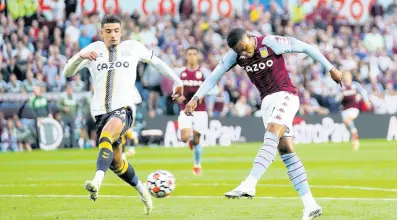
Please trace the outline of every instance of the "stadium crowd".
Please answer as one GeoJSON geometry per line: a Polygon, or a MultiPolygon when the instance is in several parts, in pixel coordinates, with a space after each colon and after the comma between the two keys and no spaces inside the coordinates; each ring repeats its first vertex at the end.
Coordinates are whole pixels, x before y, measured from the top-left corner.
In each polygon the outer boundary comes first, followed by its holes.
{"type": "MultiPolygon", "coordinates": [[[[371,15],[364,25],[350,25],[345,19],[338,17],[334,9],[321,5],[303,21],[293,22],[288,12],[273,3],[268,11],[259,5],[250,6],[242,16],[235,15],[231,18],[222,18],[216,22],[204,16],[182,8],[179,22],[171,16],[159,16],[155,14],[144,16],[136,11],[132,14],[121,14],[124,30],[124,40],[133,39],[140,41],[153,50],[155,54],[172,67],[184,67],[184,50],[194,44],[201,52],[202,66],[212,70],[228,49],[225,40],[225,36],[230,28],[236,26],[244,27],[254,35],[270,34],[292,36],[318,47],[323,54],[340,70],[352,72],[355,80],[361,83],[368,93],[373,108],[360,107],[362,111],[370,111],[381,114],[386,113],[396,113],[397,67],[397,42],[396,5],[384,9],[376,3],[372,6],[371,15]]],[[[84,92],[93,92],[89,70],[84,69],[74,77],[67,79],[60,73],[69,58],[93,41],[100,40],[100,14],[78,15],[62,1],[54,1],[52,20],[48,19],[39,11],[29,17],[14,19],[4,10],[0,15],[0,94],[10,93],[17,94],[25,93],[32,96],[27,105],[34,110],[36,117],[54,117],[73,130],[89,126],[90,122],[83,124],[74,122],[90,121],[90,113],[88,103],[89,97],[75,95],[84,92]],[[60,99],[48,100],[39,95],[44,92],[66,92],[60,99]],[[82,101],[76,97],[85,97],[82,101]]],[[[285,58],[290,75],[300,95],[301,103],[300,114],[326,114],[340,111],[341,105],[336,99],[340,89],[324,72],[321,65],[301,54],[286,54],[285,58]]],[[[207,98],[208,113],[213,116],[240,117],[257,114],[261,104],[259,93],[251,83],[242,68],[236,67],[225,75],[219,84],[221,90],[220,95],[207,98]]],[[[179,111],[178,105],[171,100],[172,82],[164,77],[151,66],[139,64],[136,85],[143,99],[148,101],[139,105],[151,118],[161,114],[176,115],[179,111]]],[[[2,142],[12,142],[10,125],[14,119],[14,126],[18,127],[18,116],[7,120],[1,117],[2,142]]],[[[79,139],[86,139],[85,135],[79,133],[79,139]]],[[[22,144],[20,148],[30,149],[22,144]]],[[[14,143],[26,143],[21,140],[14,143]]]]}

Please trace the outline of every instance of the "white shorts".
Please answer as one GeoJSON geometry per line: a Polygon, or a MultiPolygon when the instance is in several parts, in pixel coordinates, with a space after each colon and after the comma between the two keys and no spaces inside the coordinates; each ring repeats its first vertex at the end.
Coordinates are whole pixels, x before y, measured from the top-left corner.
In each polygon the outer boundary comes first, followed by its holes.
{"type": "Polygon", "coordinates": [[[293,136],[293,131],[292,126],[293,120],[299,108],[299,104],[300,104],[298,96],[292,94],[284,91],[276,92],[263,98],[261,108],[262,116],[265,128],[267,127],[268,123],[273,123],[283,125],[287,128],[283,136],[285,137],[289,136],[293,136]]]}
{"type": "Polygon", "coordinates": [[[349,118],[353,119],[357,118],[360,112],[360,110],[356,108],[349,108],[347,109],[342,111],[342,115],[343,121],[349,118]]]}
{"type": "Polygon", "coordinates": [[[205,111],[195,111],[193,112],[193,116],[188,116],[182,111],[181,110],[178,119],[178,128],[181,130],[186,128],[193,129],[193,130],[199,132],[197,133],[203,134],[207,131],[208,127],[208,113],[205,111]]]}

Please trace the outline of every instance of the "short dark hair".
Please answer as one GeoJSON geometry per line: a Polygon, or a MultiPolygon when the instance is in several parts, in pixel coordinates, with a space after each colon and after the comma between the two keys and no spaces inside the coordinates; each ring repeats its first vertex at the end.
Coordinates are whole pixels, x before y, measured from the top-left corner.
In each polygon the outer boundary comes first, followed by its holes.
{"type": "Polygon", "coordinates": [[[227,43],[230,48],[232,48],[246,35],[246,31],[244,29],[240,28],[234,28],[228,33],[227,38],[227,43]]]}
{"type": "Polygon", "coordinates": [[[102,20],[101,22],[101,26],[102,28],[105,24],[112,23],[117,23],[121,24],[121,19],[118,17],[114,15],[105,15],[102,20]]]}
{"type": "Polygon", "coordinates": [[[197,50],[195,51],[199,52],[199,49],[197,47],[193,46],[189,46],[186,50],[187,53],[189,50],[197,50]]]}

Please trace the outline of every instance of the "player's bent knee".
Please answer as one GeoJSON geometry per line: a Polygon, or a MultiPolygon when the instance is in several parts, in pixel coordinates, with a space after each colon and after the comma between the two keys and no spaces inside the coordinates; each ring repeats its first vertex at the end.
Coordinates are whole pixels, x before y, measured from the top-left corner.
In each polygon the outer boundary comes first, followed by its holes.
{"type": "Polygon", "coordinates": [[[200,140],[201,134],[196,131],[194,131],[193,143],[194,145],[198,145],[200,142],[200,140]]]}
{"type": "Polygon", "coordinates": [[[295,153],[294,152],[293,137],[282,137],[280,140],[278,147],[279,154],[282,155],[291,153],[295,153]]]}
{"type": "Polygon", "coordinates": [[[281,137],[286,130],[286,127],[284,125],[273,123],[269,123],[267,126],[267,127],[266,131],[274,134],[278,137],[281,137]]]}
{"type": "Polygon", "coordinates": [[[351,123],[352,119],[350,118],[346,119],[344,119],[344,123],[347,125],[349,125],[351,123]]]}
{"type": "Polygon", "coordinates": [[[198,145],[200,143],[200,139],[198,139],[194,138],[193,143],[194,145],[198,145]]]}
{"type": "Polygon", "coordinates": [[[190,136],[181,136],[181,138],[182,142],[186,142],[190,140],[190,136]]]}
{"type": "Polygon", "coordinates": [[[184,143],[185,142],[189,141],[191,137],[191,133],[189,129],[189,131],[185,130],[182,130],[181,133],[181,139],[184,143]]]}
{"type": "Polygon", "coordinates": [[[124,126],[122,120],[116,117],[113,117],[112,119],[111,117],[104,127],[102,131],[102,132],[106,132],[111,135],[112,140],[115,141],[119,137],[121,132],[122,132],[124,126]]]}

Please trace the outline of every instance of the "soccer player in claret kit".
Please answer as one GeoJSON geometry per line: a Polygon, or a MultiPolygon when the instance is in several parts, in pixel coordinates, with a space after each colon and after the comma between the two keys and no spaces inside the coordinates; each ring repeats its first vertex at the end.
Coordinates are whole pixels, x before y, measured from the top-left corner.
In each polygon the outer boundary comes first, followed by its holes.
{"type": "Polygon", "coordinates": [[[152,211],[152,200],[147,188],[139,180],[133,167],[127,161],[122,159],[121,137],[131,125],[133,122],[135,112],[134,97],[134,87],[137,71],[136,69],[138,62],[143,61],[155,67],[159,72],[173,80],[177,86],[173,95],[174,99],[180,97],[183,92],[183,84],[173,70],[157,57],[140,42],[133,40],[129,40],[121,42],[123,31],[121,27],[121,21],[117,16],[110,15],[103,18],[101,24],[101,35],[104,41],[99,41],[92,43],[83,49],[69,60],[64,69],[64,76],[69,77],[74,75],[82,68],[87,67],[92,75],[94,86],[94,94],[91,104],[92,112],[96,119],[97,133],[97,138],[99,138],[99,152],[96,165],[96,172],[94,178],[85,182],[85,188],[89,193],[89,198],[95,201],[97,199],[101,184],[108,167],[123,180],[135,188],[139,194],[141,199],[144,204],[144,210],[147,215],[152,211]]]}
{"type": "Polygon", "coordinates": [[[245,180],[236,188],[224,195],[229,198],[254,197],[257,183],[275,158],[278,151],[287,169],[287,172],[292,184],[300,196],[304,204],[303,220],[316,218],[322,214],[322,209],[316,202],[311,193],[305,169],[302,163],[294,151],[292,132],[292,122],[296,113],[299,108],[299,99],[296,92],[296,88],[292,85],[282,54],[287,53],[305,53],[315,60],[321,63],[337,83],[341,84],[342,74],[315,48],[305,43],[294,38],[269,35],[256,37],[247,34],[245,30],[239,28],[235,28],[230,31],[227,37],[227,44],[231,49],[224,57],[209,77],[205,81],[191,100],[186,106],[185,110],[186,114],[190,115],[198,105],[198,101],[218,82],[223,75],[236,65],[238,65],[245,69],[249,77],[260,93],[262,100],[262,104],[261,108],[263,121],[266,129],[263,144],[254,160],[252,170],[245,180]]]}
{"type": "MultiPolygon", "coordinates": [[[[181,140],[185,142],[189,141],[189,147],[193,150],[194,160],[193,175],[201,175],[201,161],[203,148],[200,142],[201,135],[204,134],[208,127],[208,116],[205,103],[202,97],[192,116],[187,116],[182,110],[180,113],[178,119],[178,127],[181,132],[181,140]],[[193,138],[191,141],[192,135],[193,133],[193,138]]],[[[200,86],[210,73],[208,69],[199,66],[199,50],[195,47],[189,47],[186,51],[186,57],[187,67],[179,68],[175,70],[184,84],[184,95],[175,100],[180,104],[180,109],[183,110],[188,102],[198,90],[200,86]]],[[[218,91],[218,87],[216,86],[207,94],[212,95],[217,95],[218,91]]]]}
{"type": "Polygon", "coordinates": [[[371,104],[368,98],[368,94],[361,84],[352,80],[352,74],[349,72],[344,72],[343,77],[343,81],[342,91],[340,96],[341,102],[343,107],[342,116],[343,121],[350,131],[353,145],[353,150],[358,150],[359,146],[359,138],[357,129],[354,123],[354,121],[358,116],[360,112],[359,107],[360,109],[360,101],[364,101],[367,108],[371,108],[371,104]]]}

